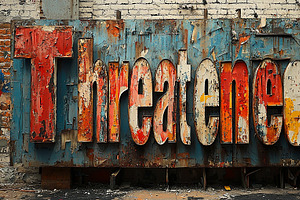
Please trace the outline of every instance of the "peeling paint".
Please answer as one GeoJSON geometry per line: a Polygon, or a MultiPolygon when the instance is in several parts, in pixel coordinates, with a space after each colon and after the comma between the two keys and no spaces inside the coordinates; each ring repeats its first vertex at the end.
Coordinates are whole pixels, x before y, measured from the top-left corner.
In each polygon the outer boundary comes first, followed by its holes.
{"type": "Polygon", "coordinates": [[[286,136],[289,142],[294,146],[300,146],[300,61],[293,61],[295,62],[290,62],[287,67],[284,74],[284,122],[285,126],[286,136]]]}
{"type": "Polygon", "coordinates": [[[191,65],[187,65],[187,51],[185,50],[181,50],[180,49],[179,54],[177,69],[177,80],[179,83],[179,107],[180,127],[180,134],[181,140],[183,144],[190,145],[191,143],[191,128],[187,123],[186,115],[187,113],[187,99],[186,95],[187,87],[187,82],[191,82],[191,65]]]}
{"type": "Polygon", "coordinates": [[[212,144],[215,140],[218,132],[219,124],[219,116],[214,116],[210,113],[206,113],[206,107],[213,107],[219,109],[219,84],[218,75],[214,63],[210,59],[206,59],[201,62],[196,71],[195,79],[194,92],[194,122],[197,136],[200,143],[207,146],[212,144]],[[207,115],[209,119],[207,124],[206,119],[207,115]]]}
{"type": "MultiPolygon", "coordinates": [[[[27,166],[92,167],[101,167],[132,168],[229,167],[300,166],[299,142],[298,87],[298,65],[295,69],[293,62],[299,60],[300,47],[297,43],[299,29],[298,20],[286,19],[266,19],[262,21],[255,19],[158,20],[141,20],[134,19],[113,21],[57,20],[14,21],[13,31],[16,39],[11,41],[13,50],[24,49],[20,58],[37,58],[36,52],[42,51],[43,57],[42,61],[53,60],[53,65],[57,70],[57,78],[53,75],[53,83],[57,84],[57,94],[55,107],[57,116],[54,121],[55,142],[51,144],[35,144],[29,141],[31,131],[32,71],[36,65],[36,70],[42,70],[43,63],[36,59],[31,67],[30,60],[22,59],[14,59],[3,67],[4,83],[11,75],[11,80],[8,92],[0,95],[2,113],[0,117],[0,125],[7,128],[0,128],[0,139],[11,138],[12,163],[22,163],[27,166]],[[50,30],[60,32],[69,26],[70,34],[39,34],[33,33],[36,44],[41,40],[45,43],[33,48],[32,40],[23,39],[26,35],[16,29],[25,24],[33,24],[29,28],[33,30],[44,27],[41,31],[50,30]],[[78,143],[79,132],[84,126],[79,125],[79,111],[86,106],[91,110],[84,119],[92,119],[87,125],[91,126],[89,138],[90,142],[78,143]],[[69,50],[70,54],[53,56],[56,45],[69,50]],[[285,90],[280,89],[279,72],[286,70],[284,84],[285,90]],[[230,143],[223,144],[223,126],[232,127],[226,136],[230,143]],[[227,98],[228,108],[221,106],[224,102],[221,93],[227,98]],[[247,114],[250,99],[252,112],[251,119],[247,114]],[[285,127],[280,138],[281,124],[285,122],[285,127]],[[69,47],[70,40],[74,40],[74,48],[69,47]],[[221,65],[228,62],[227,71],[221,65]],[[124,62],[126,70],[118,67],[124,62]],[[55,59],[55,57],[68,57],[68,59],[55,59]],[[229,116],[222,122],[225,112],[229,116]],[[103,144],[108,142],[119,142],[115,144],[103,144]],[[73,50],[76,56],[70,59],[73,50]],[[51,43],[58,35],[57,42],[51,43]],[[282,117],[282,107],[286,117],[282,117]],[[139,66],[140,61],[144,63],[143,67],[139,66]],[[260,69],[256,69],[261,60],[260,69]],[[7,100],[11,93],[11,101],[7,100]],[[82,45],[90,42],[89,46],[82,45]],[[273,147],[268,146],[277,142],[273,147]],[[133,132],[141,130],[139,134],[133,132]]],[[[52,99],[43,97],[40,112],[51,107],[45,104],[52,99]]],[[[53,86],[43,82],[46,89],[53,86]]],[[[41,79],[48,76],[45,71],[45,76],[37,77],[41,79]]],[[[3,56],[9,56],[8,49],[3,56]]],[[[32,38],[28,32],[28,38],[32,38]]]]}
{"type": "Polygon", "coordinates": [[[15,43],[14,58],[31,58],[31,100],[30,123],[30,141],[35,142],[54,142],[54,140],[56,129],[56,64],[56,57],[72,57],[72,27],[63,27],[55,26],[57,27],[46,26],[24,27],[20,26],[15,29],[15,43]]]}
{"type": "Polygon", "coordinates": [[[242,61],[237,61],[232,69],[232,62],[225,62],[221,64],[220,72],[221,82],[221,109],[220,107],[221,115],[221,143],[226,144],[233,143],[233,134],[235,135],[235,144],[249,144],[249,93],[248,70],[246,64],[242,61]],[[233,119],[235,123],[233,126],[233,119]],[[232,92],[235,91],[235,94],[232,92]],[[233,129],[235,132],[233,133],[233,129]]]}
{"type": "Polygon", "coordinates": [[[266,145],[272,145],[278,141],[281,132],[283,120],[282,112],[271,115],[271,120],[272,121],[268,122],[268,111],[267,107],[270,106],[277,108],[282,108],[283,104],[283,93],[282,89],[281,76],[277,66],[271,59],[266,59],[260,63],[255,72],[254,80],[253,85],[253,114],[255,130],[259,139],[266,145]],[[270,88],[268,90],[268,82],[270,83],[269,86],[270,88]]]}
{"type": "Polygon", "coordinates": [[[109,118],[108,122],[109,128],[109,142],[119,142],[120,130],[120,107],[119,103],[121,96],[128,88],[129,65],[129,63],[127,62],[123,62],[121,67],[119,70],[119,63],[117,62],[110,62],[109,65],[109,110],[108,108],[109,114],[109,118]]]}
{"type": "Polygon", "coordinates": [[[155,92],[163,92],[165,88],[164,87],[166,81],[168,84],[167,90],[163,96],[159,99],[155,108],[154,113],[153,127],[154,135],[156,142],[161,145],[167,141],[170,143],[176,142],[176,112],[175,95],[174,90],[175,92],[176,71],[175,67],[171,61],[167,60],[162,60],[159,65],[156,71],[155,78],[155,92]],[[166,129],[164,132],[163,128],[163,117],[166,111],[167,116],[166,129]]]}
{"type": "Polygon", "coordinates": [[[78,103],[78,142],[92,142],[93,131],[93,125],[94,121],[93,116],[93,112],[96,111],[96,136],[97,142],[102,143],[107,142],[107,119],[108,97],[108,79],[107,70],[105,65],[102,61],[98,59],[93,66],[93,39],[79,39],[78,50],[79,54],[78,59],[79,74],[78,95],[79,102],[78,103]],[[96,108],[94,110],[93,100],[93,87],[95,83],[96,89],[96,108]]]}
{"type": "Polygon", "coordinates": [[[149,137],[152,121],[152,117],[148,116],[144,116],[142,122],[142,127],[139,127],[139,122],[138,113],[139,108],[144,107],[153,107],[152,81],[152,77],[149,64],[147,60],[143,58],[140,58],[134,63],[131,76],[131,82],[129,96],[129,124],[132,138],[136,144],[140,145],[144,145],[147,141],[149,137]],[[139,81],[142,81],[142,88],[139,88],[139,81]],[[139,89],[143,91],[139,95],[139,89]]]}
{"type": "Polygon", "coordinates": [[[78,44],[78,62],[79,72],[78,76],[79,80],[78,85],[78,100],[79,98],[78,105],[78,142],[92,142],[93,130],[93,97],[91,84],[92,80],[93,68],[93,39],[79,39],[78,44]]]}

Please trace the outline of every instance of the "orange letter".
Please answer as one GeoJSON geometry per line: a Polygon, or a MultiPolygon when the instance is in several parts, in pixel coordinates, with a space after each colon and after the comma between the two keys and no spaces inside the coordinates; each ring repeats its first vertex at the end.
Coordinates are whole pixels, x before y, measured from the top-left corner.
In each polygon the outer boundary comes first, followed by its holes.
{"type": "Polygon", "coordinates": [[[120,128],[120,108],[119,101],[121,97],[121,96],[128,88],[129,63],[127,62],[123,62],[122,66],[119,73],[119,63],[117,62],[110,62],[109,65],[109,88],[110,86],[109,95],[109,141],[112,142],[119,142],[120,128]]]}
{"type": "Polygon", "coordinates": [[[93,68],[93,39],[79,39],[78,44],[78,61],[79,73],[78,94],[79,98],[78,107],[78,142],[92,142],[93,128],[93,83],[96,83],[97,87],[97,106],[96,129],[96,134],[97,142],[107,142],[107,115],[108,91],[107,93],[108,88],[107,83],[108,83],[107,72],[105,65],[99,60],[97,60],[93,68]]]}
{"type": "Polygon", "coordinates": [[[233,127],[234,125],[235,131],[235,144],[249,144],[249,91],[248,74],[248,70],[246,64],[242,61],[237,61],[232,70],[231,66],[231,62],[222,63],[220,70],[221,84],[221,134],[221,143],[226,144],[233,143],[233,127]],[[235,124],[233,125],[233,110],[234,108],[234,118],[235,124]],[[235,91],[235,94],[232,92],[235,91]]]}

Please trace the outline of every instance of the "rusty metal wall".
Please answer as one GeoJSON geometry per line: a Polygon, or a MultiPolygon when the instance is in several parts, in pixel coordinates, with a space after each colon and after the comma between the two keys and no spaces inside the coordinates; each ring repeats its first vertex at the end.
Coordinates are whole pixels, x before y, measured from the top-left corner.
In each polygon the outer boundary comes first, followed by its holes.
{"type": "Polygon", "coordinates": [[[129,20],[107,21],[57,21],[53,20],[15,21],[13,25],[14,30],[12,50],[13,62],[12,73],[12,114],[11,137],[13,162],[33,166],[136,167],[229,167],[300,166],[300,84],[299,80],[300,68],[300,31],[299,20],[283,19],[218,19],[214,20],[129,20]]]}

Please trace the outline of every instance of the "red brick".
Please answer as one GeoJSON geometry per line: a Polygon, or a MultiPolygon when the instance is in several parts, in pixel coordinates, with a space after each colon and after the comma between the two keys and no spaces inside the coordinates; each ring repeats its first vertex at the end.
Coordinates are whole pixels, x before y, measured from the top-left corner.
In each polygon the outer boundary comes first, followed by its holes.
{"type": "Polygon", "coordinates": [[[10,51],[10,47],[0,46],[0,51],[10,51]]]}
{"type": "Polygon", "coordinates": [[[9,56],[5,58],[6,57],[0,56],[0,62],[9,62],[10,61],[10,57],[9,56]]]}
{"type": "Polygon", "coordinates": [[[0,28],[10,28],[10,23],[0,23],[0,28]]]}
{"type": "Polygon", "coordinates": [[[0,34],[0,39],[10,39],[11,35],[9,34],[0,34]]]}

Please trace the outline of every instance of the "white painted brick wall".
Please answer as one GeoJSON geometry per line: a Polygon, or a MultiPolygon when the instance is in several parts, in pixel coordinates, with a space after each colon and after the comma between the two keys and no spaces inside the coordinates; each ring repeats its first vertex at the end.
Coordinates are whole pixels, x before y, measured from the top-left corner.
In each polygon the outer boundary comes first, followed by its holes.
{"type": "MultiPolygon", "coordinates": [[[[120,9],[123,19],[204,19],[204,9],[208,9],[208,18],[233,18],[237,17],[236,9],[241,9],[241,14],[242,18],[254,18],[256,13],[260,19],[261,17],[280,18],[300,18],[300,0],[79,0],[79,19],[115,19],[116,11],[120,9]]],[[[39,19],[42,15],[40,12],[40,7],[43,0],[0,0],[0,22],[8,22],[13,19],[39,19]]]]}
{"type": "Polygon", "coordinates": [[[39,19],[40,17],[40,0],[0,0],[0,22],[9,22],[14,19],[39,19]]]}
{"type": "Polygon", "coordinates": [[[300,0],[80,0],[80,13],[79,19],[115,19],[115,14],[117,10],[121,11],[123,19],[204,19],[204,9],[208,9],[208,18],[233,18],[237,17],[236,9],[241,9],[241,14],[242,18],[254,18],[256,13],[260,19],[261,17],[278,18],[300,18],[300,0]],[[102,14],[98,15],[100,11],[102,14]]]}

